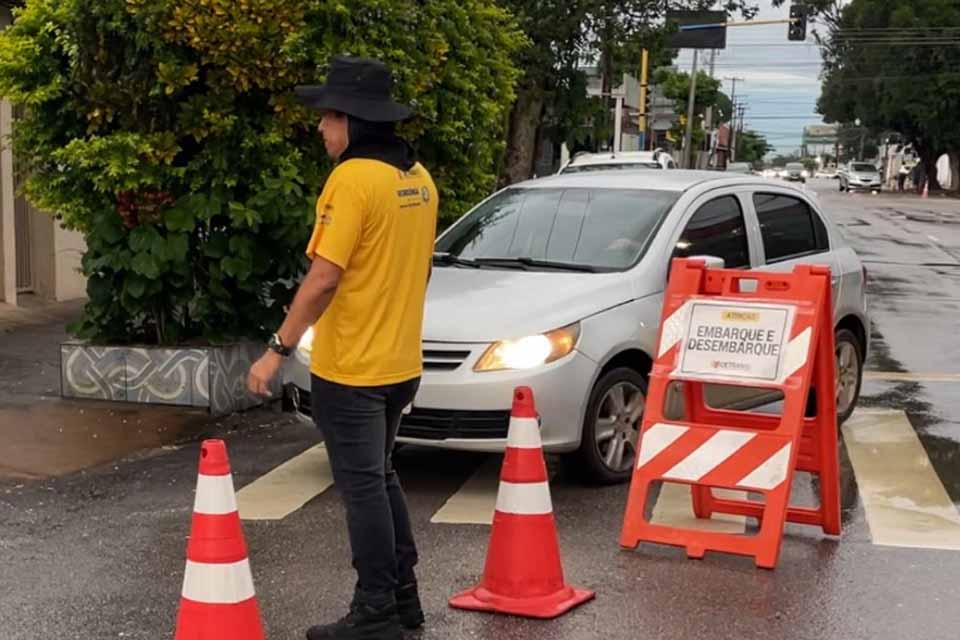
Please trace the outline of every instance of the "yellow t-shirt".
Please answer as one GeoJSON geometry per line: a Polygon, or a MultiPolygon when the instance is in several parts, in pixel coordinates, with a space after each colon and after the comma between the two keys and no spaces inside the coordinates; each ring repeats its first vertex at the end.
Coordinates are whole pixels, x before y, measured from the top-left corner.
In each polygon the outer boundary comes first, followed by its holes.
{"type": "Polygon", "coordinates": [[[311,364],[312,373],[328,381],[353,386],[374,386],[398,383],[418,377],[422,372],[421,342],[424,304],[436,230],[438,206],[438,193],[429,172],[418,163],[407,173],[379,160],[353,158],[338,165],[328,179],[317,203],[317,221],[306,252],[312,260],[317,255],[345,269],[330,305],[315,325],[311,364]]]}

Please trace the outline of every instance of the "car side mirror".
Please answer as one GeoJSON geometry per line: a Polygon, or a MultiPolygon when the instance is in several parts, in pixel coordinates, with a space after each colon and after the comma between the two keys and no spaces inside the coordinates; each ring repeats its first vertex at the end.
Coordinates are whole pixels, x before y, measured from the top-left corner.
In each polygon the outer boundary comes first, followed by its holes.
{"type": "MultiPolygon", "coordinates": [[[[688,259],[704,260],[705,264],[708,269],[721,269],[725,267],[725,260],[721,257],[709,255],[692,255],[690,256],[684,256],[688,259]]],[[[671,259],[671,264],[668,264],[668,268],[666,282],[669,282],[672,261],[671,259]]]]}

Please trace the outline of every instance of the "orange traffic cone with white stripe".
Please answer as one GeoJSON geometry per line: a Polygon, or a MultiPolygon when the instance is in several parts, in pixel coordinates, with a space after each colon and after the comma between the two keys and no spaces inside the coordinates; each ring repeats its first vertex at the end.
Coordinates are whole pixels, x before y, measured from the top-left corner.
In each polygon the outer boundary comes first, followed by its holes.
{"type": "Polygon", "coordinates": [[[574,589],[564,583],[557,535],[539,429],[539,422],[531,389],[522,386],[515,391],[507,444],[484,574],[479,585],[450,599],[453,608],[502,613],[535,618],[554,618],[593,598],[594,592],[574,589]]]}
{"type": "Polygon", "coordinates": [[[187,559],[175,636],[175,640],[263,640],[264,635],[245,543],[241,528],[226,446],[222,440],[207,440],[202,443],[191,533],[187,549],[187,559]]]}

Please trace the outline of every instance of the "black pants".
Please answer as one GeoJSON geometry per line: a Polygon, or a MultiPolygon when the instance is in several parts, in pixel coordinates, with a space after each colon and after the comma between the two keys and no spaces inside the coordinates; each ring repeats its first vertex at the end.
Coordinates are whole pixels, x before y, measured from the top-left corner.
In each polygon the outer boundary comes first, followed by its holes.
{"type": "Polygon", "coordinates": [[[418,558],[404,494],[392,463],[392,453],[403,409],[412,402],[419,385],[419,378],[394,385],[372,387],[352,387],[334,383],[312,376],[311,398],[314,420],[322,432],[332,468],[335,484],[344,499],[354,566],[359,574],[355,598],[376,606],[392,601],[396,587],[415,582],[414,568],[418,558]]]}

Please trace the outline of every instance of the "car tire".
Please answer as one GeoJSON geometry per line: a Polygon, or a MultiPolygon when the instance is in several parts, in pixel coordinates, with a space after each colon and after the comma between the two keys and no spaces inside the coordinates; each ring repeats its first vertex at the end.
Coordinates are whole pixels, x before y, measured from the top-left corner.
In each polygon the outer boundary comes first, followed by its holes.
{"type": "Polygon", "coordinates": [[[839,329],[835,335],[835,348],[837,360],[838,394],[842,393],[849,388],[849,401],[842,408],[838,397],[838,425],[841,425],[848,420],[855,410],[859,400],[863,376],[864,354],[864,346],[853,332],[847,329],[839,329]],[[846,381],[847,387],[842,387],[840,378],[845,372],[848,377],[846,381]],[[846,358],[848,364],[845,368],[842,358],[846,358]]]}
{"type": "MultiPolygon", "coordinates": [[[[853,332],[847,329],[838,329],[835,334],[836,375],[837,385],[837,423],[838,427],[848,420],[855,410],[858,403],[862,384],[863,372],[863,355],[864,347],[853,332]],[[845,368],[848,376],[846,386],[842,388],[840,378],[844,373],[845,368]],[[842,404],[839,396],[844,390],[849,390],[849,394],[842,404]],[[841,362],[841,358],[847,358],[847,363],[845,367],[841,362]]],[[[812,417],[816,416],[817,392],[816,388],[811,388],[807,399],[806,416],[812,417]]]]}
{"type": "Polygon", "coordinates": [[[573,471],[588,484],[608,485],[626,482],[631,477],[638,449],[638,439],[643,410],[647,399],[647,382],[644,376],[635,370],[627,367],[618,367],[604,374],[595,384],[590,394],[582,428],[581,444],[578,450],[568,455],[573,471]],[[607,427],[614,432],[609,442],[600,443],[606,434],[599,434],[598,430],[608,421],[615,418],[617,422],[607,427]],[[624,394],[621,415],[617,415],[616,399],[618,387],[624,394]],[[611,453],[610,448],[622,446],[622,457],[611,453]],[[619,463],[612,467],[608,460],[619,458],[619,463]],[[633,399],[640,402],[639,406],[630,406],[633,399]],[[631,422],[628,418],[631,413],[637,418],[631,422]],[[639,396],[628,395],[631,391],[639,396]]]}

